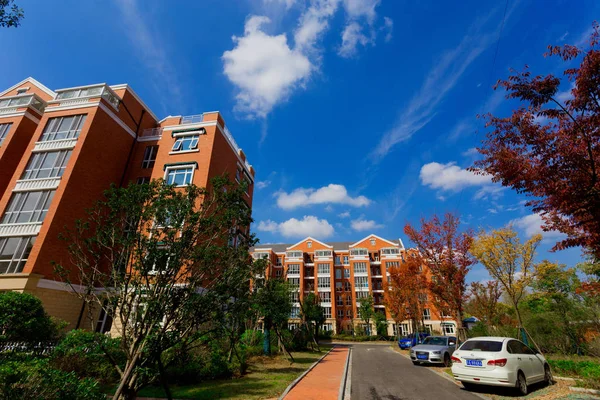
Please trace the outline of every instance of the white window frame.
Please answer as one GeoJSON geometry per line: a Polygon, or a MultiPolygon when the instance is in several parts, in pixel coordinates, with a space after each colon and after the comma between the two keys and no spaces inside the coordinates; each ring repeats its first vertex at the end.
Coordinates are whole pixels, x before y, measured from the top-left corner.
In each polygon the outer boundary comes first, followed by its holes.
{"type": "Polygon", "coordinates": [[[159,146],[157,145],[148,145],[144,150],[144,152],[142,164],[142,169],[147,169],[152,168],[154,167],[158,151],[159,146]]]}
{"type": "Polygon", "coordinates": [[[429,321],[430,319],[431,321],[431,312],[429,308],[424,308],[423,311],[423,320],[429,321]]]}
{"type": "Polygon", "coordinates": [[[173,135],[176,139],[173,145],[169,154],[174,154],[194,152],[198,152],[199,150],[198,146],[199,142],[199,138],[201,133],[198,131],[194,131],[192,132],[187,132],[173,135]],[[184,143],[188,141],[190,142],[189,148],[182,150],[184,143]]]}
{"type": "Polygon", "coordinates": [[[196,165],[192,163],[188,164],[184,164],[168,166],[165,167],[164,179],[167,185],[173,184],[176,182],[170,183],[168,178],[171,171],[186,170],[191,170],[191,172],[186,171],[184,176],[187,178],[189,174],[189,183],[180,184],[176,184],[175,187],[184,187],[188,186],[193,183],[194,173],[195,173],[196,165]]]}
{"type": "Polygon", "coordinates": [[[343,256],[343,265],[349,265],[349,257],[350,256],[347,255],[343,256]]]}
{"type": "Polygon", "coordinates": [[[300,274],[300,264],[290,264],[288,265],[287,274],[291,274],[298,275],[300,274]]]}
{"type": "Polygon", "coordinates": [[[441,328],[443,336],[444,335],[454,335],[456,331],[455,330],[455,325],[451,323],[441,323],[441,328]]]}
{"type": "Polygon", "coordinates": [[[2,123],[4,124],[0,124],[0,147],[6,138],[7,137],[12,125],[12,123],[2,123]]]}
{"type": "Polygon", "coordinates": [[[0,259],[0,275],[4,274],[17,273],[22,272],[32,248],[35,243],[35,236],[26,236],[24,237],[0,237],[0,254],[2,254],[4,249],[10,240],[15,239],[19,240],[15,248],[15,251],[10,258],[0,259]]]}
{"type": "Polygon", "coordinates": [[[325,303],[331,303],[331,292],[327,291],[325,292],[319,292],[318,295],[320,299],[320,302],[325,303]]]}
{"type": "Polygon", "coordinates": [[[302,258],[302,252],[300,251],[288,251],[286,254],[287,257],[290,258],[302,258]]]}
{"type": "Polygon", "coordinates": [[[316,250],[315,253],[315,257],[332,257],[332,251],[330,250],[316,250]]]}
{"type": "Polygon", "coordinates": [[[331,281],[330,277],[318,277],[317,280],[318,288],[321,289],[330,289],[331,287],[331,281]]]}
{"type": "Polygon", "coordinates": [[[355,249],[350,249],[350,256],[368,256],[369,254],[368,250],[365,248],[353,248],[355,249]]]}
{"type": "Polygon", "coordinates": [[[331,307],[322,307],[323,309],[323,314],[326,319],[330,319],[332,318],[331,307]]]}
{"type": "Polygon", "coordinates": [[[335,279],[342,279],[342,270],[340,268],[336,268],[335,271],[335,279]]]}
{"type": "Polygon", "coordinates": [[[342,309],[337,309],[336,312],[338,318],[343,318],[344,316],[344,310],[342,309]]]}
{"type": "Polygon", "coordinates": [[[61,177],[64,173],[73,150],[68,150],[62,150],[32,153],[31,157],[29,158],[28,163],[20,179],[24,180],[47,179],[61,177]],[[56,153],[59,153],[51,166],[42,168],[43,165],[49,156],[56,153]],[[40,177],[41,171],[50,171],[48,175],[40,177]]]}
{"type": "Polygon", "coordinates": [[[12,194],[5,212],[0,221],[0,224],[14,224],[37,223],[41,223],[44,219],[51,205],[55,191],[55,190],[46,191],[37,191],[15,192],[12,194]],[[28,210],[24,211],[24,207],[27,202],[32,196],[39,196],[37,199],[33,208],[28,210]],[[24,221],[17,221],[21,216],[27,214],[30,216],[24,221]]]}
{"type": "Polygon", "coordinates": [[[382,248],[381,250],[381,254],[384,255],[399,255],[399,249],[394,247],[389,247],[385,248],[382,248]]]}
{"type": "Polygon", "coordinates": [[[318,270],[317,271],[318,275],[325,274],[329,275],[331,272],[330,264],[326,263],[318,263],[317,266],[318,270]]]}
{"type": "Polygon", "coordinates": [[[365,262],[357,262],[353,264],[354,275],[355,274],[366,274],[367,272],[367,263],[365,262]]]}
{"type": "Polygon", "coordinates": [[[69,139],[74,139],[78,137],[86,120],[87,114],[79,114],[77,115],[73,115],[51,118],[48,121],[39,140],[41,142],[69,139]],[[67,130],[58,131],[63,121],[68,118],[73,118],[67,130]],[[57,139],[57,136],[65,135],[57,139]]]}

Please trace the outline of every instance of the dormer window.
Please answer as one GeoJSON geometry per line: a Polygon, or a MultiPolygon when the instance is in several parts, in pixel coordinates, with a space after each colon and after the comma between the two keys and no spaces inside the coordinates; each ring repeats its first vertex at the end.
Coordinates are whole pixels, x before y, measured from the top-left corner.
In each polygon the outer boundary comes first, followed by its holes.
{"type": "Polygon", "coordinates": [[[377,241],[373,238],[370,239],[370,244],[373,246],[375,246],[376,242],[377,241]]]}
{"type": "Polygon", "coordinates": [[[350,249],[350,255],[353,256],[367,256],[368,254],[368,253],[367,249],[361,248],[350,249]]]}
{"type": "Polygon", "coordinates": [[[23,88],[17,89],[17,95],[20,95],[26,93],[29,89],[29,87],[25,87],[23,88]]]}
{"type": "Polygon", "coordinates": [[[307,247],[310,248],[312,247],[312,241],[308,241],[307,243],[307,247]]]}

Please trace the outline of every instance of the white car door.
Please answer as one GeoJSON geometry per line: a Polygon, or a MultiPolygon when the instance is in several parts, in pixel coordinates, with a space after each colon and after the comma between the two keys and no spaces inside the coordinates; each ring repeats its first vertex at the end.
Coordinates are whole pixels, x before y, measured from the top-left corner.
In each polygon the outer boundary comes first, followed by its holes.
{"type": "Polygon", "coordinates": [[[519,341],[517,341],[520,349],[519,354],[519,359],[523,366],[523,371],[525,372],[528,384],[536,382],[539,380],[538,372],[535,365],[534,360],[535,356],[530,348],[523,343],[519,341]]]}
{"type": "Polygon", "coordinates": [[[537,357],[534,351],[528,347],[526,347],[527,355],[529,359],[531,364],[533,380],[540,381],[544,379],[544,364],[541,358],[537,357]]]}
{"type": "Polygon", "coordinates": [[[530,374],[529,360],[524,357],[524,354],[522,354],[522,350],[521,343],[517,340],[508,340],[507,347],[507,351],[509,354],[508,359],[510,360],[507,364],[511,366],[511,370],[515,372],[515,380],[516,378],[516,372],[519,370],[523,371],[527,380],[529,381],[530,374]]]}

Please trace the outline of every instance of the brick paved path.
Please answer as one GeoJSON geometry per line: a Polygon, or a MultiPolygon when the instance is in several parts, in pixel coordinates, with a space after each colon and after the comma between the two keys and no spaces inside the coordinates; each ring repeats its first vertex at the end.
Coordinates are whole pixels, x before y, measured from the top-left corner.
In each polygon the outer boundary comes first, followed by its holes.
{"type": "Polygon", "coordinates": [[[338,394],[347,359],[349,347],[333,347],[335,348],[309,372],[286,396],[284,400],[337,400],[338,394]]]}

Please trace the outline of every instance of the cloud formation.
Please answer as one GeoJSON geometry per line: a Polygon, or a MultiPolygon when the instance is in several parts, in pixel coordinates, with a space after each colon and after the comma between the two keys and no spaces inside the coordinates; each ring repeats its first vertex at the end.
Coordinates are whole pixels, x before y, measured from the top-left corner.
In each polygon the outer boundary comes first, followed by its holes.
{"type": "Polygon", "coordinates": [[[565,236],[565,235],[560,232],[556,231],[550,231],[546,232],[542,230],[543,221],[541,215],[534,213],[517,219],[513,219],[510,223],[523,232],[528,238],[536,234],[542,234],[545,240],[559,240],[565,236]]]}
{"type": "Polygon", "coordinates": [[[330,184],[319,189],[309,188],[298,188],[289,193],[283,191],[275,193],[277,204],[281,209],[289,210],[316,204],[343,204],[355,207],[360,207],[369,205],[372,201],[364,196],[351,197],[348,193],[344,185],[334,184],[330,184]]]}
{"type": "Polygon", "coordinates": [[[295,218],[291,218],[286,221],[279,223],[270,220],[264,221],[260,221],[257,226],[258,231],[268,232],[290,238],[297,238],[309,236],[324,238],[328,238],[334,234],[334,227],[325,219],[320,219],[314,216],[309,215],[300,220],[295,218]]]}
{"type": "Polygon", "coordinates": [[[351,221],[351,226],[353,230],[358,231],[368,231],[376,229],[383,228],[384,226],[375,222],[374,220],[370,220],[360,219],[361,218],[354,220],[351,221]]]}
{"type": "Polygon", "coordinates": [[[442,164],[435,162],[431,162],[422,166],[420,173],[420,178],[423,185],[428,186],[433,189],[439,189],[445,191],[457,191],[470,186],[479,186],[491,184],[491,178],[486,175],[477,175],[456,165],[452,162],[446,164],[442,164]]]}

